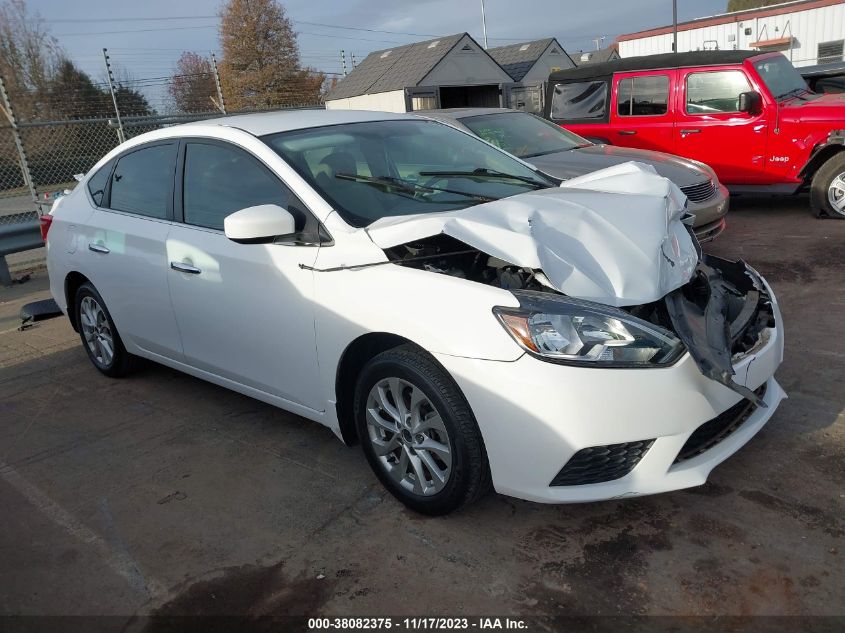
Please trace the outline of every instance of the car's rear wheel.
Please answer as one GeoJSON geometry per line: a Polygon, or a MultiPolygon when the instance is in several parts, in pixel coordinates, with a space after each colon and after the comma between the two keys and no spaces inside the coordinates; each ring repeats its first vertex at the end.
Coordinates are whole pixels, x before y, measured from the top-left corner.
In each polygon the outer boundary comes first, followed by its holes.
{"type": "Polygon", "coordinates": [[[811,185],[810,199],[813,210],[819,216],[825,216],[840,219],[845,219],[845,151],[840,151],[824,163],[814,175],[811,185]]]}
{"type": "Polygon", "coordinates": [[[490,489],[490,474],[483,442],[471,409],[457,386],[445,370],[425,352],[411,345],[406,345],[378,354],[364,368],[357,383],[354,407],[358,434],[365,455],[379,480],[396,498],[415,511],[431,515],[445,514],[478,499],[490,489]]]}
{"type": "Polygon", "coordinates": [[[135,357],[127,352],[102,298],[91,283],[84,283],[78,289],[75,298],[76,321],[83,346],[90,360],[99,371],[110,377],[121,377],[129,373],[134,365],[135,357]]]}

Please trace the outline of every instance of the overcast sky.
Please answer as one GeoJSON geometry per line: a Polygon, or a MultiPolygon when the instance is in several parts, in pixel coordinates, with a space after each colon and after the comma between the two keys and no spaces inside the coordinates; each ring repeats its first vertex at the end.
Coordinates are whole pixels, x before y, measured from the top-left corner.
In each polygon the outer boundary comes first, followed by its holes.
{"type": "MultiPolygon", "coordinates": [[[[112,59],[138,79],[169,75],[181,50],[219,51],[216,15],[222,0],[193,0],[189,2],[104,0],[28,0],[29,6],[40,13],[71,58],[96,78],[102,77],[102,47],[109,48],[112,59]]],[[[423,39],[466,31],[482,43],[480,0],[288,0],[283,3],[298,32],[303,63],[328,72],[340,73],[340,48],[354,53],[359,62],[371,51],[423,39]],[[335,28],[326,25],[369,29],[373,31],[335,28]]],[[[605,46],[617,35],[671,23],[672,0],[485,0],[490,47],[555,35],[568,52],[594,48],[593,37],[605,36],[605,46]]],[[[724,12],[728,0],[678,0],[679,21],[724,12]]]]}

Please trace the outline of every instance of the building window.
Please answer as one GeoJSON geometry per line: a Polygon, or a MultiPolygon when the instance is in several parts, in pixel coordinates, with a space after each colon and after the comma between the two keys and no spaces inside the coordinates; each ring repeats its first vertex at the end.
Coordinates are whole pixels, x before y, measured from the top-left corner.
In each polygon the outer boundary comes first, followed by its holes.
{"type": "Polygon", "coordinates": [[[836,41],[824,42],[818,44],[817,57],[817,63],[825,63],[843,61],[843,56],[845,45],[845,40],[840,40],[836,41]]]}
{"type": "Polygon", "coordinates": [[[663,115],[667,113],[667,109],[669,90],[669,77],[664,75],[656,75],[621,79],[617,88],[618,115],[623,116],[648,116],[663,115]]]}
{"type": "Polygon", "coordinates": [[[435,109],[437,108],[436,96],[416,96],[411,98],[411,111],[415,111],[435,109]]]}
{"type": "Polygon", "coordinates": [[[558,120],[573,120],[602,118],[606,115],[607,85],[606,81],[593,81],[565,84],[557,84],[554,89],[554,93],[551,111],[551,118],[558,120]]]}

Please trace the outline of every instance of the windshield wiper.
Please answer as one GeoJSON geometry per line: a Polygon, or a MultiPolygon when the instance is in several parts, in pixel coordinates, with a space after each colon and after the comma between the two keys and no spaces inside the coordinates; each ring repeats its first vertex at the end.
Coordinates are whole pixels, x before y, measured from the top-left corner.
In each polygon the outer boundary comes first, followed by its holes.
{"type": "Polygon", "coordinates": [[[419,172],[421,176],[460,177],[462,176],[472,178],[493,178],[514,180],[533,185],[536,189],[549,187],[547,184],[532,178],[498,171],[485,168],[479,168],[472,171],[425,171],[419,172]]]}
{"type": "Polygon", "coordinates": [[[334,176],[339,179],[360,182],[387,189],[396,189],[406,193],[415,194],[419,191],[436,192],[445,192],[472,198],[484,202],[489,202],[499,199],[499,198],[457,190],[435,187],[421,185],[408,181],[391,177],[377,177],[342,173],[338,173],[334,176]]]}
{"type": "Polygon", "coordinates": [[[803,87],[799,87],[786,92],[778,97],[778,99],[785,99],[795,97],[802,97],[801,93],[807,91],[807,88],[803,87]]]}

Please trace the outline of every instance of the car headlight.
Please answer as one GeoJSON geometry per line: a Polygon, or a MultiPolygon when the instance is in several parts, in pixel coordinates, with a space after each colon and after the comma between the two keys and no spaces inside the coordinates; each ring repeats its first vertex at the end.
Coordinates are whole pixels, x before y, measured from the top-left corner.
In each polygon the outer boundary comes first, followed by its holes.
{"type": "Polygon", "coordinates": [[[520,308],[496,306],[493,311],[505,329],[520,346],[531,354],[548,361],[600,367],[643,367],[666,366],[676,361],[685,351],[683,344],[672,332],[633,316],[621,310],[595,303],[537,292],[513,291],[520,303],[520,308]]]}

